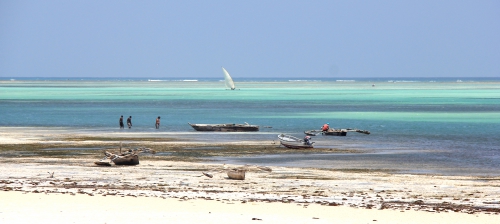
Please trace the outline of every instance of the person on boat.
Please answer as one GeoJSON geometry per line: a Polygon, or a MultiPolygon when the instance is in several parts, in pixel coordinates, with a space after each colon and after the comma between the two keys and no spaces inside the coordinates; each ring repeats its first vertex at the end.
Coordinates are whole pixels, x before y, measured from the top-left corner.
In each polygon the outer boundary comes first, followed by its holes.
{"type": "Polygon", "coordinates": [[[123,115],[122,114],[119,120],[120,129],[123,129],[124,127],[123,119],[123,115]]]}
{"type": "Polygon", "coordinates": [[[132,117],[130,115],[129,118],[127,119],[127,123],[129,130],[132,126],[132,122],[131,121],[132,117]]]}
{"type": "Polygon", "coordinates": [[[157,130],[158,128],[159,130],[160,124],[160,116],[158,116],[156,120],[155,126],[157,130]]]}
{"type": "Polygon", "coordinates": [[[321,129],[323,132],[328,132],[330,128],[329,125],[329,123],[327,123],[323,125],[321,129]]]}
{"type": "Polygon", "coordinates": [[[307,145],[311,145],[311,137],[307,135],[304,137],[304,143],[307,145]]]}

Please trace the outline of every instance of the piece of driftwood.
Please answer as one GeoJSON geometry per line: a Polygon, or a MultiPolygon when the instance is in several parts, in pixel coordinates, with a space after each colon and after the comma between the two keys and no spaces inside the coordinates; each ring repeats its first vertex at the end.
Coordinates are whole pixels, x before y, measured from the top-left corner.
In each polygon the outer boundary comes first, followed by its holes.
{"type": "Polygon", "coordinates": [[[109,160],[108,160],[106,156],[103,160],[97,161],[93,163],[100,166],[111,166],[111,164],[109,160]]]}
{"type": "Polygon", "coordinates": [[[258,168],[257,166],[258,169],[269,172],[272,172],[272,169],[268,167],[259,166],[258,168]]]}
{"type": "Polygon", "coordinates": [[[233,169],[228,171],[227,170],[227,174],[229,179],[240,180],[244,180],[245,178],[245,172],[247,171],[238,169],[233,169]]]}
{"type": "Polygon", "coordinates": [[[205,172],[201,172],[204,173],[202,174],[210,178],[213,178],[213,175],[209,173],[205,172]]]}

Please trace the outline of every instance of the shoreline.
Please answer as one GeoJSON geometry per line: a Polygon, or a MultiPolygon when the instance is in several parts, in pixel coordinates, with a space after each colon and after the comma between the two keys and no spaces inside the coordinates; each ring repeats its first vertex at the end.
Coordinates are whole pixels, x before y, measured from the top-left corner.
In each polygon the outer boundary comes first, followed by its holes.
{"type": "Polygon", "coordinates": [[[46,128],[22,127],[0,127],[0,156],[15,158],[24,156],[29,157],[37,156],[42,157],[73,158],[94,158],[104,156],[100,151],[108,150],[116,152],[120,146],[131,149],[142,147],[150,148],[159,153],[152,155],[141,155],[150,160],[162,160],[223,163],[230,163],[242,165],[256,163],[263,166],[270,165],[321,169],[352,172],[382,172],[394,174],[438,175],[457,176],[498,177],[498,172],[494,167],[486,166],[469,166],[458,162],[447,163],[445,159],[440,162],[423,160],[418,158],[419,154],[441,153],[442,158],[444,151],[427,149],[398,150],[372,149],[362,147],[363,142],[351,141],[351,145],[339,144],[332,144],[328,147],[320,146],[305,150],[288,149],[280,145],[279,140],[272,138],[278,136],[271,133],[257,133],[195,132],[183,133],[163,131],[142,132],[118,131],[114,129],[87,129],[58,127],[46,128]],[[264,140],[256,136],[267,136],[264,140]],[[411,156],[398,157],[404,154],[411,156]]]}
{"type": "MultiPolygon", "coordinates": [[[[353,223],[366,222],[387,223],[401,222],[410,223],[420,223],[428,221],[443,223],[500,223],[500,175],[491,177],[396,174],[384,172],[356,170],[350,172],[334,170],[277,166],[268,166],[272,171],[265,171],[251,164],[247,166],[228,164],[209,163],[194,159],[193,161],[171,160],[167,156],[159,159],[147,154],[140,154],[140,164],[135,166],[98,166],[93,163],[103,157],[101,150],[52,150],[40,152],[39,148],[30,149],[26,146],[43,148],[55,145],[65,146],[72,145],[84,147],[90,145],[102,144],[116,152],[120,136],[88,136],[81,138],[73,133],[38,130],[31,132],[7,132],[5,127],[0,129],[5,134],[1,138],[0,162],[3,170],[0,174],[0,190],[2,198],[12,198],[0,206],[0,219],[10,223],[21,223],[29,218],[49,220],[53,216],[62,215],[53,210],[67,203],[66,196],[81,202],[85,208],[72,211],[64,209],[60,223],[67,223],[68,219],[77,223],[89,223],[79,219],[84,213],[95,214],[96,218],[107,223],[120,223],[107,217],[104,211],[108,211],[112,205],[125,203],[113,199],[134,200],[117,212],[125,217],[140,204],[149,200],[155,200],[154,205],[162,200],[175,207],[190,203],[198,204],[213,203],[204,208],[215,208],[221,205],[234,207],[233,211],[219,215],[207,216],[207,210],[200,211],[191,209],[176,212],[145,210],[145,214],[155,217],[150,223],[159,223],[164,216],[179,217],[178,221],[187,220],[200,221],[193,216],[198,215],[202,221],[215,222],[225,221],[229,218],[243,222],[260,221],[267,222],[294,219],[304,222],[329,223],[340,220],[353,223]],[[225,170],[232,168],[245,168],[247,172],[245,180],[228,180],[225,170]],[[266,214],[245,208],[249,205],[266,206],[262,211],[276,210],[280,213],[266,214]],[[34,197],[38,197],[49,205],[38,210],[30,204],[34,197]],[[292,207],[318,212],[303,218],[299,212],[293,212],[292,207]],[[33,213],[27,217],[14,215],[24,212],[33,213]],[[212,174],[213,178],[206,177],[203,172],[212,174]],[[255,217],[262,220],[247,220],[255,217]],[[18,203],[16,207],[8,206],[18,203]]],[[[140,142],[140,136],[134,146],[149,143],[160,146],[167,145],[169,150],[177,150],[194,145],[213,146],[213,143],[185,143],[170,139],[160,142],[150,138],[140,142]]],[[[228,153],[222,148],[238,145],[243,152],[254,145],[251,141],[246,144],[225,142],[217,143],[223,153],[228,153]]],[[[288,150],[293,154],[297,150],[288,150]]],[[[207,152],[214,150],[208,147],[207,152]]]]}

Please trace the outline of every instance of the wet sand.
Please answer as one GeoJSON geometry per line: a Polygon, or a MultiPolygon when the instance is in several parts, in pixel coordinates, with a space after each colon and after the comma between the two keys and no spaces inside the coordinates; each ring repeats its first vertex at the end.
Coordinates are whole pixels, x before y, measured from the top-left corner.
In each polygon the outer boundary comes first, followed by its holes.
{"type": "MultiPolygon", "coordinates": [[[[0,161],[2,165],[0,176],[0,223],[21,223],[37,221],[56,223],[128,223],[142,221],[149,223],[181,222],[228,223],[266,222],[281,223],[287,222],[306,223],[500,223],[500,177],[415,175],[391,174],[383,172],[361,172],[270,166],[270,172],[251,165],[243,167],[230,164],[217,164],[201,162],[173,161],[157,158],[153,155],[143,155],[138,166],[98,166],[93,163],[103,158],[100,149],[68,156],[41,154],[36,150],[27,149],[27,145],[60,145],[64,147],[88,147],[92,145],[116,145],[124,136],[84,136],[95,140],[82,139],[77,133],[41,131],[37,134],[22,129],[0,128],[3,134],[0,140],[0,161]],[[232,168],[244,168],[248,170],[245,180],[228,180],[225,170],[232,168]],[[211,173],[213,178],[206,177],[202,172],[211,173]]],[[[137,144],[145,144],[150,146],[167,144],[182,146],[185,142],[170,140],[163,142],[139,141],[137,144]]],[[[201,144],[205,147],[212,143],[189,143],[192,145],[201,144]]],[[[228,142],[223,145],[241,144],[228,142]]],[[[244,143],[251,147],[253,143],[244,143]]]]}

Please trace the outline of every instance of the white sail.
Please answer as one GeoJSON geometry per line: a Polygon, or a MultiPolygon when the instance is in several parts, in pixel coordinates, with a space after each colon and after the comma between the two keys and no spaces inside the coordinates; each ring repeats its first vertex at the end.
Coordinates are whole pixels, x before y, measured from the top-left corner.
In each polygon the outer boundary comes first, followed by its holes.
{"type": "Polygon", "coordinates": [[[235,88],[234,82],[233,81],[231,77],[227,71],[222,67],[222,68],[224,75],[225,83],[226,87],[231,89],[232,90],[236,89],[235,88]]]}

